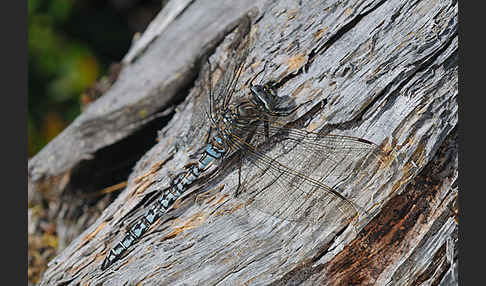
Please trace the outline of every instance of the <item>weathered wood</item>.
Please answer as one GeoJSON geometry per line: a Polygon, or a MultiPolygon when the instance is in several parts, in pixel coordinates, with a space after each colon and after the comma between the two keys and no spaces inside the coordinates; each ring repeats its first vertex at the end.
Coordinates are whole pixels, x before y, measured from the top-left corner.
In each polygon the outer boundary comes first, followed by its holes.
{"type": "MultiPolygon", "coordinates": [[[[51,187],[55,192],[64,191],[69,184],[69,173],[83,158],[133,133],[143,122],[140,109],[151,115],[169,105],[170,97],[193,85],[171,120],[159,135],[159,142],[139,160],[129,177],[127,187],[96,221],[50,262],[40,284],[137,285],[269,285],[457,285],[457,222],[455,218],[457,188],[457,102],[458,86],[457,45],[457,1],[403,1],[254,1],[193,1],[132,61],[128,62],[111,90],[94,103],[60,136],[29,162],[29,195],[39,190],[40,182],[65,177],[65,182],[51,187]],[[279,220],[242,205],[230,196],[237,185],[237,170],[231,167],[216,179],[192,188],[203,192],[189,194],[136,244],[122,260],[105,271],[100,270],[101,263],[108,250],[121,238],[127,225],[145,212],[138,204],[151,192],[169,186],[168,173],[181,169],[190,160],[188,154],[201,148],[205,130],[194,130],[196,115],[194,103],[204,96],[205,77],[196,63],[208,52],[212,52],[211,61],[223,68],[235,25],[248,12],[252,17],[252,47],[238,85],[238,95],[248,93],[244,84],[267,62],[265,77],[281,82],[278,93],[292,95],[298,104],[310,100],[314,103],[325,102],[324,108],[315,114],[310,124],[314,128],[363,138],[379,144],[388,154],[364,179],[357,176],[351,178],[350,196],[371,212],[352,223],[347,220],[311,225],[279,220]],[[75,142],[79,149],[71,151],[75,142]]],[[[297,116],[302,116],[308,110],[299,110],[297,116]]]]}

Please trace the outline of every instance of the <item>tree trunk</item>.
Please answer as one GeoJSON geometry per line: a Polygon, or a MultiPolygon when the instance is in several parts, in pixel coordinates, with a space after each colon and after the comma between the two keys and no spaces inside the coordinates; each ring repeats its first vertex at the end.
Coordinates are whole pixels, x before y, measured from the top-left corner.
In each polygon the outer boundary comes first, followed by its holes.
{"type": "MultiPolygon", "coordinates": [[[[328,285],[457,285],[457,151],[458,38],[457,33],[458,1],[215,1],[170,1],[128,52],[118,78],[107,92],[93,103],[66,129],[29,162],[29,205],[47,202],[47,217],[56,224],[61,251],[49,264],[38,285],[328,285]],[[233,44],[240,36],[251,39],[250,50],[237,85],[238,95],[248,94],[248,83],[265,66],[264,79],[278,82],[278,93],[292,96],[298,104],[312,100],[297,111],[296,118],[305,118],[309,128],[320,132],[359,137],[376,143],[386,154],[364,173],[358,170],[349,176],[349,193],[367,212],[351,221],[345,219],[312,224],[279,219],[250,207],[243,207],[233,195],[238,184],[238,168],[230,163],[216,176],[197,183],[115,264],[103,271],[99,268],[107,253],[123,236],[128,225],[145,213],[145,205],[170,183],[170,175],[180,172],[203,145],[207,128],[194,128],[200,124],[200,105],[207,92],[206,56],[210,56],[211,65],[224,73],[233,44]],[[127,186],[116,196],[96,197],[99,190],[124,181],[127,186]],[[251,31],[245,35],[239,27],[247,16],[251,19],[251,31]]],[[[29,213],[29,235],[39,230],[37,220],[29,213]]]]}

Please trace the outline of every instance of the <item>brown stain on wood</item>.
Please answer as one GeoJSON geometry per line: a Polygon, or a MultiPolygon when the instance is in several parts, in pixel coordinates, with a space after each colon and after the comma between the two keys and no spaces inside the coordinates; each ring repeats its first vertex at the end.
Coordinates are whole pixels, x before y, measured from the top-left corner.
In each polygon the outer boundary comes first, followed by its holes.
{"type": "Polygon", "coordinates": [[[259,60],[258,60],[254,63],[250,65],[251,70],[255,70],[257,68],[261,65],[262,61],[260,58],[259,60]]]}
{"type": "Polygon", "coordinates": [[[213,203],[211,207],[213,208],[218,205],[222,204],[229,196],[228,194],[224,194],[220,197],[222,198],[219,198],[214,204],[213,203]]]}
{"type": "Polygon", "coordinates": [[[299,9],[295,9],[293,10],[289,10],[287,13],[287,20],[290,20],[296,18],[297,14],[299,13],[299,9]]]}
{"type": "Polygon", "coordinates": [[[186,220],[184,222],[181,226],[176,226],[173,231],[172,231],[163,238],[163,240],[175,238],[174,237],[186,230],[188,230],[196,228],[203,224],[207,219],[209,216],[207,213],[203,212],[198,212],[186,220]]]}
{"type": "Polygon", "coordinates": [[[330,285],[372,285],[382,271],[392,262],[401,242],[418,220],[424,208],[417,205],[408,200],[406,195],[400,195],[391,200],[386,206],[379,217],[365,227],[365,228],[360,234],[360,238],[354,241],[350,244],[340,253],[329,262],[330,266],[325,276],[332,277],[332,281],[328,281],[330,285]]]}
{"type": "Polygon", "coordinates": [[[88,234],[87,234],[82,238],[80,243],[76,249],[77,252],[81,247],[82,247],[85,245],[95,237],[107,224],[107,223],[108,222],[104,221],[92,232],[88,234]]]}
{"type": "Polygon", "coordinates": [[[171,158],[170,156],[164,160],[157,162],[154,163],[149,170],[149,171],[142,175],[134,179],[134,183],[137,184],[141,182],[142,180],[146,180],[147,178],[148,177],[154,174],[162,168],[162,166],[171,158]]]}
{"type": "Polygon", "coordinates": [[[419,144],[412,155],[409,162],[406,163],[403,168],[403,174],[404,174],[401,179],[397,180],[393,187],[392,186],[392,190],[391,194],[393,194],[398,190],[404,185],[408,183],[413,175],[413,169],[415,169],[424,162],[425,158],[425,147],[423,144],[419,144]]]}
{"type": "Polygon", "coordinates": [[[207,201],[207,203],[210,203],[217,198],[216,194],[215,196],[211,196],[207,201]]]}
{"type": "MultiPolygon", "coordinates": [[[[220,216],[234,213],[238,210],[242,208],[246,205],[248,205],[252,202],[248,202],[246,203],[241,202],[239,203],[232,204],[232,205],[225,208],[222,208],[218,210],[213,214],[216,216],[220,216]]],[[[223,197],[221,200],[222,201],[223,197]]]]}
{"type": "Polygon", "coordinates": [[[307,89],[310,87],[310,83],[307,81],[301,84],[293,91],[291,96],[295,98],[298,94],[302,92],[302,90],[306,89],[307,87],[307,89]]]}
{"type": "Polygon", "coordinates": [[[315,32],[314,33],[313,35],[315,39],[320,39],[324,34],[325,33],[328,31],[328,27],[327,26],[320,29],[315,32]]]}
{"type": "Polygon", "coordinates": [[[287,64],[287,68],[285,72],[285,74],[289,74],[296,71],[304,65],[307,61],[308,56],[307,55],[303,53],[304,54],[298,54],[288,59],[286,63],[287,64]]]}
{"type": "Polygon", "coordinates": [[[306,127],[306,131],[309,132],[313,132],[317,130],[321,125],[321,123],[319,122],[312,122],[306,127]]]}
{"type": "MultiPolygon", "coordinates": [[[[434,176],[440,166],[433,159],[415,180],[413,184],[408,186],[403,193],[391,199],[382,209],[380,215],[376,217],[359,233],[357,238],[349,244],[337,255],[323,267],[326,277],[333,278],[325,282],[330,285],[373,285],[383,271],[397,260],[406,246],[407,238],[415,234],[414,229],[419,225],[424,223],[424,219],[430,211],[430,207],[434,200],[441,183],[441,178],[434,176]]],[[[418,155],[422,152],[417,150],[418,155]]]]}
{"type": "Polygon", "coordinates": [[[314,99],[315,98],[316,98],[322,94],[323,90],[323,88],[315,88],[317,89],[313,89],[308,98],[310,100],[314,99]]]}
{"type": "MultiPolygon", "coordinates": [[[[216,192],[209,190],[203,193],[197,195],[196,200],[197,202],[201,202],[201,204],[204,200],[207,204],[209,204],[217,198],[222,189],[224,189],[224,184],[222,184],[217,187],[218,189],[216,192]]],[[[215,204],[211,205],[214,207],[215,204]]],[[[218,202],[215,203],[218,204],[218,202]]]]}
{"type": "Polygon", "coordinates": [[[147,188],[154,183],[153,177],[162,167],[169,159],[170,161],[171,156],[170,156],[164,160],[154,163],[151,167],[149,171],[133,180],[135,184],[137,184],[134,191],[129,196],[129,197],[138,196],[144,193],[147,188]]]}
{"type": "Polygon", "coordinates": [[[354,9],[350,7],[345,10],[345,14],[348,16],[352,14],[354,10],[354,9]]]}
{"type": "Polygon", "coordinates": [[[131,193],[133,194],[137,196],[138,196],[144,193],[147,188],[155,182],[151,180],[148,180],[143,183],[139,185],[135,188],[135,192],[131,193]]]}
{"type": "Polygon", "coordinates": [[[403,176],[395,182],[395,183],[392,188],[392,190],[390,194],[390,196],[394,194],[397,191],[403,186],[408,183],[411,177],[410,169],[408,164],[403,167],[403,176]]]}
{"type": "Polygon", "coordinates": [[[157,274],[162,267],[161,266],[157,266],[153,268],[152,272],[142,278],[136,285],[143,285],[143,281],[144,281],[151,278],[157,274]]]}
{"type": "Polygon", "coordinates": [[[112,185],[101,190],[97,192],[98,195],[110,193],[117,191],[126,187],[127,185],[127,181],[123,181],[123,182],[116,184],[112,185]]]}
{"type": "Polygon", "coordinates": [[[131,263],[133,260],[134,262],[134,258],[129,258],[127,259],[121,263],[119,265],[117,268],[118,269],[120,269],[131,263]]]}
{"type": "Polygon", "coordinates": [[[67,272],[71,276],[75,276],[75,274],[79,272],[81,270],[92,264],[96,257],[93,257],[93,258],[82,260],[84,262],[80,264],[69,269],[67,272]]]}

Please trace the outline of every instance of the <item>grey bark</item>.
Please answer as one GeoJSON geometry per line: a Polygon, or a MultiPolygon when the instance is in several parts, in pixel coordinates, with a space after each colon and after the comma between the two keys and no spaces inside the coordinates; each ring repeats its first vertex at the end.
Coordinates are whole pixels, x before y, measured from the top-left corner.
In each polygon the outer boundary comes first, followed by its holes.
{"type": "MultiPolygon", "coordinates": [[[[41,198],[58,198],[76,190],[82,192],[89,181],[79,170],[87,160],[96,160],[107,148],[127,138],[146,124],[154,114],[169,110],[177,103],[175,114],[159,133],[158,142],[139,159],[129,176],[127,186],[99,217],[93,216],[85,231],[66,224],[77,237],[51,261],[39,285],[215,285],[457,285],[457,152],[458,38],[457,33],[458,1],[170,1],[124,59],[124,67],[111,89],[91,105],[62,133],[29,162],[29,202],[33,204],[41,198]],[[163,218],[117,263],[105,271],[100,270],[101,262],[109,250],[123,235],[128,224],[144,213],[140,203],[153,191],[167,188],[170,175],[192,161],[188,155],[202,146],[204,131],[195,132],[197,99],[203,92],[206,79],[199,63],[207,55],[224,70],[229,44],[236,34],[235,27],[248,13],[252,20],[252,47],[240,80],[240,93],[244,93],[244,85],[266,62],[269,69],[266,78],[281,81],[278,93],[292,95],[298,103],[308,101],[326,103],[323,109],[314,114],[311,125],[338,134],[360,137],[375,142],[388,154],[362,181],[356,173],[351,195],[359,197],[359,203],[371,212],[354,223],[344,220],[332,224],[311,225],[279,220],[249,208],[241,208],[231,195],[237,184],[237,168],[231,167],[217,179],[194,187],[167,216],[163,218]]],[[[52,209],[60,205],[52,202],[52,209]]]]}

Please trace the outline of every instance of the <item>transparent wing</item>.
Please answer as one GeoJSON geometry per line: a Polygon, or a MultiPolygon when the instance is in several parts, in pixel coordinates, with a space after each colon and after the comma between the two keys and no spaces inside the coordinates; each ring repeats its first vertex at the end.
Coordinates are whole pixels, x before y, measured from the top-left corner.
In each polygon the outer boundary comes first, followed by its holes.
{"type": "Polygon", "coordinates": [[[211,92],[210,99],[214,100],[213,110],[221,110],[228,105],[235,91],[237,82],[243,70],[244,64],[249,53],[249,49],[248,46],[249,40],[246,40],[239,49],[233,51],[229,54],[229,58],[226,62],[224,68],[225,70],[220,80],[216,84],[214,90],[211,92]]]}
{"type": "MultiPolygon", "coordinates": [[[[316,223],[325,221],[332,222],[350,218],[365,211],[342,191],[346,181],[353,180],[355,185],[357,179],[365,180],[367,176],[372,173],[370,162],[382,156],[381,150],[373,143],[359,138],[335,135],[323,135],[312,132],[280,126],[269,126],[268,130],[273,136],[257,147],[236,136],[231,137],[232,147],[242,150],[242,187],[238,197],[249,200],[251,206],[278,218],[316,223]],[[338,185],[339,187],[329,187],[338,185]]],[[[265,128],[260,128],[245,131],[254,132],[254,136],[266,136],[265,128]]]]}
{"type": "Polygon", "coordinates": [[[302,156],[298,155],[304,153],[310,154],[311,158],[315,158],[315,156],[324,156],[335,165],[344,160],[353,161],[364,158],[382,160],[386,155],[384,151],[371,141],[356,137],[341,135],[325,134],[309,131],[302,129],[290,128],[283,123],[275,121],[261,120],[263,122],[258,126],[237,126],[238,134],[253,134],[251,142],[246,142],[253,146],[257,146],[263,143],[263,145],[278,146],[281,148],[281,152],[294,152],[293,156],[297,158],[302,156]]]}
{"type": "Polygon", "coordinates": [[[231,99],[236,87],[236,84],[242,72],[245,61],[249,53],[249,39],[244,39],[233,43],[242,43],[234,46],[230,51],[227,59],[222,66],[214,67],[207,59],[207,64],[204,66],[199,86],[195,90],[195,95],[193,101],[193,110],[191,122],[191,127],[188,136],[193,137],[199,134],[208,134],[211,117],[217,119],[225,106],[231,99]]]}

